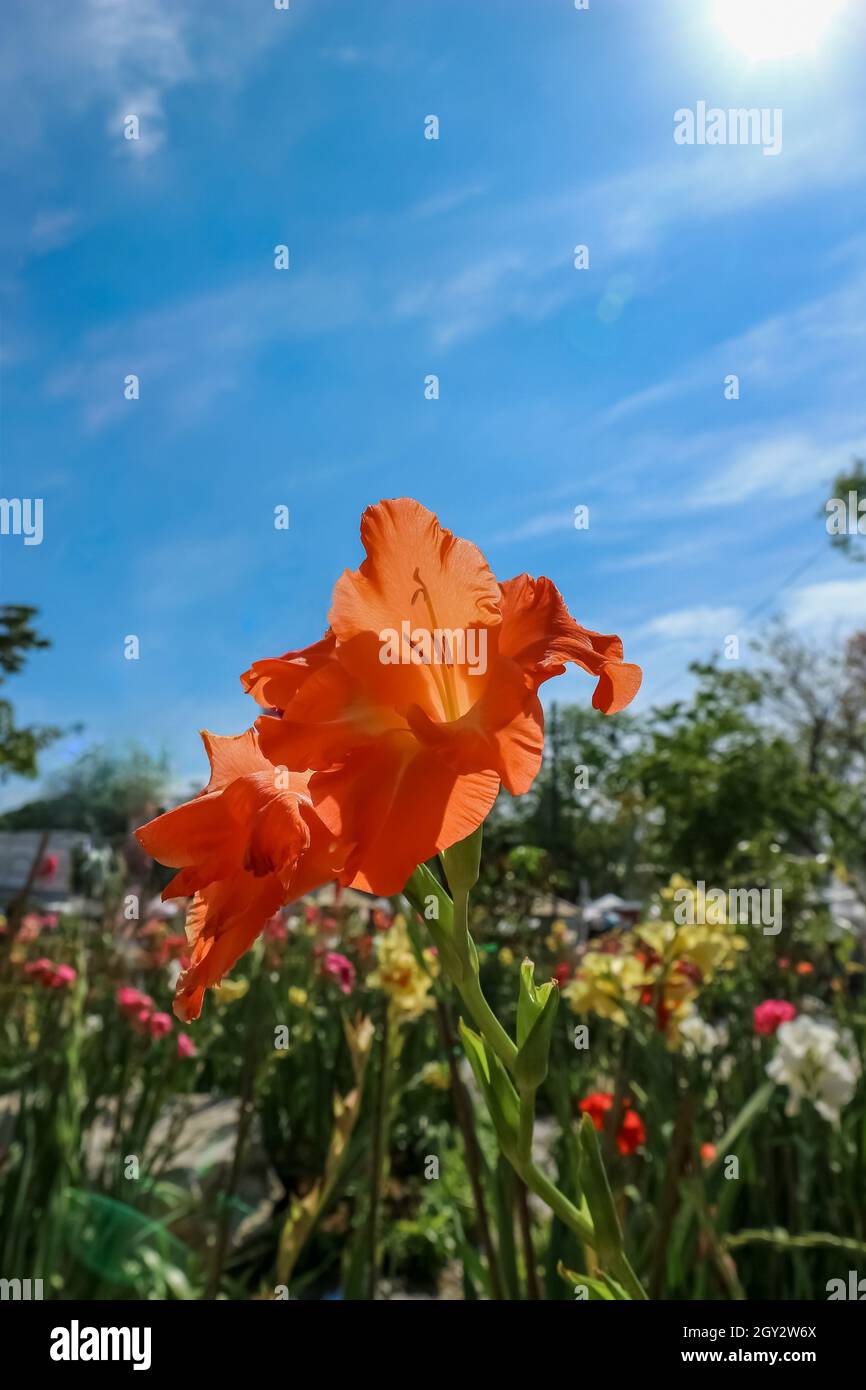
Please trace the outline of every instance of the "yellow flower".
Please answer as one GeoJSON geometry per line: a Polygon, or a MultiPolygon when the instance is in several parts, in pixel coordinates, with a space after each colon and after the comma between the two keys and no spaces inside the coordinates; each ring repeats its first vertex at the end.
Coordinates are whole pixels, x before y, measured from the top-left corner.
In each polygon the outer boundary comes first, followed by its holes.
{"type": "Polygon", "coordinates": [[[627,1016],[623,1004],[638,1004],[643,991],[651,981],[642,964],[631,951],[616,954],[599,951],[590,951],[584,956],[577,973],[561,991],[576,1014],[594,1013],[601,1017],[610,1019],[620,1026],[626,1026],[627,1016]]]}
{"type": "Polygon", "coordinates": [[[503,966],[508,967],[512,966],[515,958],[513,953],[509,947],[502,947],[499,952],[499,959],[503,966]]]}
{"type": "Polygon", "coordinates": [[[635,936],[659,958],[658,972],[665,974],[680,962],[696,967],[700,974],[702,983],[710,982],[716,972],[730,969],[735,965],[738,953],[746,948],[748,941],[727,926],[715,924],[677,926],[669,921],[657,921],[640,925],[635,930],[635,936]]]}
{"type": "Polygon", "coordinates": [[[243,998],[249,990],[249,980],[244,978],[233,980],[226,977],[219,986],[214,989],[214,997],[219,1004],[227,1004],[235,1002],[243,998]]]}
{"type": "Polygon", "coordinates": [[[429,1062],[422,1069],[419,1076],[421,1082],[436,1089],[447,1090],[450,1085],[450,1074],[447,1064],[434,1062],[429,1062]]]}
{"type": "Polygon", "coordinates": [[[299,1008],[306,1008],[308,1001],[308,996],[307,991],[302,988],[295,986],[288,988],[288,1000],[295,1006],[299,1008]]]}
{"type": "Polygon", "coordinates": [[[381,989],[389,996],[390,1005],[398,1023],[413,1020],[434,1006],[435,1001],[431,994],[432,980],[438,973],[438,963],[435,953],[429,950],[423,953],[424,966],[420,964],[413,950],[404,918],[398,915],[388,930],[378,935],[376,939],[377,969],[370,975],[368,982],[371,987],[381,989]]]}

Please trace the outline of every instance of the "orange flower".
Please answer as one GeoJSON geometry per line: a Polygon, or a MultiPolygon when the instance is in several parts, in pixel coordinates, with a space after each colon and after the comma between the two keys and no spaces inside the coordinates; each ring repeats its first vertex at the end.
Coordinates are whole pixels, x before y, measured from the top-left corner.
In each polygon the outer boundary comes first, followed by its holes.
{"type": "Polygon", "coordinates": [[[199,1017],[205,988],[216,985],[255,940],[270,917],[285,903],[334,878],[340,865],[337,845],[312,808],[308,791],[309,773],[279,771],[262,755],[254,729],[242,735],[225,737],[201,732],[212,771],[208,786],[196,798],[154,819],[135,833],[146,851],[161,863],[180,869],[163,892],[163,898],[195,895],[186,921],[192,961],[177,983],[174,1011],[184,1022],[199,1017]]]}
{"type": "Polygon", "coordinates": [[[335,586],[327,634],[312,647],[255,663],[242,679],[245,687],[269,712],[256,721],[262,752],[275,765],[313,769],[308,791],[320,819],[345,847],[340,881],[381,894],[398,893],[417,865],[472,833],[486,817],[502,784],[514,795],[528,790],[541,766],[544,727],[538,687],[573,661],[598,678],[592,704],[609,714],[625,707],[640,687],[640,668],[623,663],[620,638],[587,631],[573,620],[552,581],[523,575],[499,585],[477,547],[442,528],[433,514],[409,498],[381,502],[364,512],[360,533],[368,556],[357,571],[346,570],[335,586]]]}

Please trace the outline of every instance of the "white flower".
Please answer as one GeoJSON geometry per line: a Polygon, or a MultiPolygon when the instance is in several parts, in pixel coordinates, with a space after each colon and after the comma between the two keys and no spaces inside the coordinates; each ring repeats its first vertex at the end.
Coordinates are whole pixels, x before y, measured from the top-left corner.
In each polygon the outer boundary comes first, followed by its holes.
{"type": "Polygon", "coordinates": [[[692,1009],[681,1021],[678,1026],[678,1031],[683,1041],[683,1051],[688,1056],[708,1055],[726,1043],[728,1039],[727,1030],[723,1025],[715,1027],[707,1022],[696,1009],[692,1009]]]}
{"type": "Polygon", "coordinates": [[[766,1068],[768,1075],[779,1084],[786,1085],[790,1093],[785,1112],[790,1115],[798,1114],[803,1100],[809,1100],[821,1116],[833,1124],[838,1123],[841,1110],[853,1098],[860,1075],[860,1064],[851,1034],[839,1031],[831,1021],[818,1021],[800,1013],[796,1019],[782,1024],[777,1031],[777,1052],[766,1068]]]}

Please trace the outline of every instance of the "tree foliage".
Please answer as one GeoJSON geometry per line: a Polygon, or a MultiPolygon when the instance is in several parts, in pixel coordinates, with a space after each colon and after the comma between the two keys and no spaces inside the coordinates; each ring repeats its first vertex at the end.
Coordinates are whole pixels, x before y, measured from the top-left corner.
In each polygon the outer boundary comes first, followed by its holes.
{"type": "MultiPolygon", "coordinates": [[[[7,698],[0,698],[0,781],[14,774],[31,778],[37,775],[37,761],[39,753],[59,737],[62,731],[54,726],[37,726],[21,727],[16,722],[13,706],[7,698]]],[[[0,605],[0,686],[10,676],[20,672],[32,651],[46,648],[51,644],[35,630],[32,621],[38,611],[29,605],[0,605]]]]}

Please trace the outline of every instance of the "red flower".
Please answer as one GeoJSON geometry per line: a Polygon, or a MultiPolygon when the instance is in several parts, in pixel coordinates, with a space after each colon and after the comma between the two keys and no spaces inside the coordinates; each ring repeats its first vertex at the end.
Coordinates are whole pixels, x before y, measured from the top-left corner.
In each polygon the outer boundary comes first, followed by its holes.
{"type": "Polygon", "coordinates": [[[53,962],[46,958],[40,958],[32,962],[25,964],[23,968],[25,974],[41,982],[44,976],[51,973],[54,969],[53,962]]]}
{"type": "Polygon", "coordinates": [[[646,1142],[646,1131],[642,1121],[635,1110],[630,1108],[630,1102],[625,1101],[626,1107],[619,1132],[617,1136],[617,1145],[621,1154],[632,1154],[646,1142]]]}
{"type": "Polygon", "coordinates": [[[693,983],[697,984],[701,984],[703,976],[698,966],[691,962],[682,960],[678,960],[675,965],[675,971],[693,983]]]}
{"type": "Polygon", "coordinates": [[[59,964],[53,972],[50,979],[44,982],[51,988],[56,989],[71,986],[77,978],[77,973],[75,969],[67,964],[59,964]]]}
{"type": "Polygon", "coordinates": [[[553,978],[561,988],[570,980],[572,973],[572,968],[568,963],[562,962],[556,966],[553,972],[553,978]]]}
{"type": "MultiPolygon", "coordinates": [[[[632,1154],[645,1143],[646,1133],[642,1120],[633,1108],[629,1099],[623,1101],[623,1114],[616,1141],[620,1154],[632,1154]]],[[[595,1128],[599,1131],[603,1129],[606,1115],[613,1105],[613,1095],[607,1092],[596,1092],[589,1095],[580,1102],[579,1108],[584,1114],[589,1114],[595,1128]]]]}
{"type": "Polygon", "coordinates": [[[788,1001],[768,998],[754,1008],[754,1033],[762,1035],[774,1035],[782,1023],[791,1021],[796,1017],[797,1009],[788,1001]]]}
{"type": "Polygon", "coordinates": [[[58,865],[58,856],[52,853],[45,856],[40,863],[37,874],[40,879],[53,879],[57,871],[58,865]]]}

